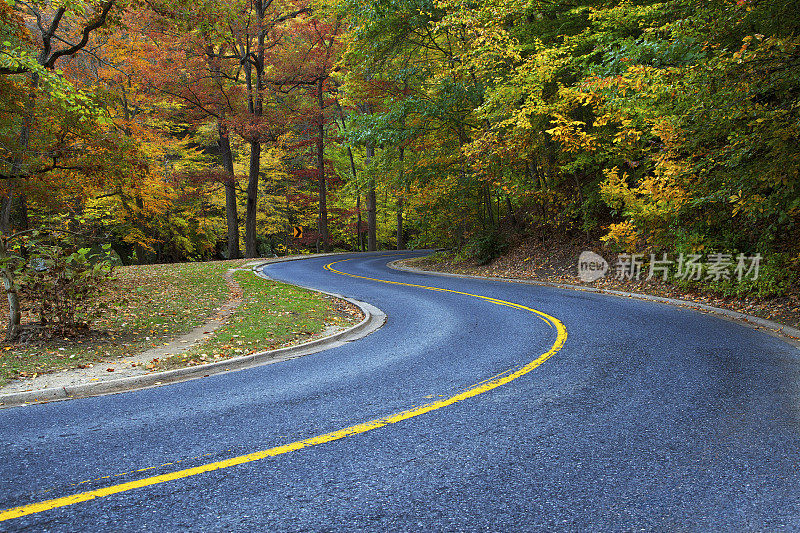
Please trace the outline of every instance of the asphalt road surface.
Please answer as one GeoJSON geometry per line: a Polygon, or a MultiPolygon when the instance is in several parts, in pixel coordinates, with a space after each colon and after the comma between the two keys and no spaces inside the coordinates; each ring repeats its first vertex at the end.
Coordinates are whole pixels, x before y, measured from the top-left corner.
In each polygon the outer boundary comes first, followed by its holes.
{"type": "Polygon", "coordinates": [[[700,530],[800,530],[800,356],[798,349],[759,331],[693,311],[628,299],[527,285],[418,275],[390,270],[385,263],[408,253],[316,258],[270,265],[265,272],[274,278],[350,296],[374,304],[388,314],[386,326],[362,340],[296,360],[130,393],[0,410],[0,509],[21,508],[26,515],[0,522],[0,531],[357,531],[700,530]]]}

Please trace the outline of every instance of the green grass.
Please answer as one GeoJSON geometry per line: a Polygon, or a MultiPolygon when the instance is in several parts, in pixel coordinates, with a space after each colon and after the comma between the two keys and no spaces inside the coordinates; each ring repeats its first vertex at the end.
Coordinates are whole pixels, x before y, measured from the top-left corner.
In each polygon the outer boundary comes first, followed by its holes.
{"type": "MultiPolygon", "coordinates": [[[[115,270],[118,279],[111,284],[103,298],[109,305],[109,310],[93,324],[89,334],[71,338],[54,338],[0,345],[0,385],[10,380],[97,363],[135,354],[165,343],[204,322],[230,297],[231,289],[223,277],[228,269],[240,267],[253,260],[238,260],[201,263],[129,266],[115,270]]],[[[244,301],[225,326],[203,345],[203,350],[195,349],[184,359],[169,361],[171,367],[202,362],[201,355],[227,357],[301,341],[323,330],[326,324],[351,323],[357,320],[348,309],[341,309],[338,303],[305,290],[264,280],[245,270],[235,274],[245,293],[244,301]]]]}
{"type": "Polygon", "coordinates": [[[204,321],[229,297],[229,288],[223,277],[227,270],[241,266],[245,260],[198,263],[130,266],[119,269],[118,274],[121,286],[110,295],[117,305],[115,310],[98,322],[98,326],[111,330],[141,334],[142,333],[174,335],[187,332],[204,321]]]}
{"type": "Polygon", "coordinates": [[[211,339],[163,362],[163,368],[170,368],[191,365],[269,350],[306,341],[320,336],[327,326],[345,327],[355,323],[362,317],[355,307],[314,292],[259,278],[249,271],[235,272],[235,278],[243,289],[244,299],[237,311],[226,324],[221,327],[211,339]]]}

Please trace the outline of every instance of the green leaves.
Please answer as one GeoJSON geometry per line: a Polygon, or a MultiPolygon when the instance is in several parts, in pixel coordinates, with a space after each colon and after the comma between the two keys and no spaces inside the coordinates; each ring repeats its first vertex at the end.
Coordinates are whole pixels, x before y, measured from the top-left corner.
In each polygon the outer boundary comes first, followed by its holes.
{"type": "Polygon", "coordinates": [[[23,301],[27,303],[28,308],[39,317],[40,334],[66,336],[87,327],[90,320],[102,311],[94,299],[101,294],[112,275],[113,266],[107,252],[103,255],[93,252],[91,248],[80,248],[72,253],[57,245],[50,245],[28,240],[25,251],[26,255],[25,261],[18,264],[16,271],[16,281],[19,287],[18,291],[23,301]]]}

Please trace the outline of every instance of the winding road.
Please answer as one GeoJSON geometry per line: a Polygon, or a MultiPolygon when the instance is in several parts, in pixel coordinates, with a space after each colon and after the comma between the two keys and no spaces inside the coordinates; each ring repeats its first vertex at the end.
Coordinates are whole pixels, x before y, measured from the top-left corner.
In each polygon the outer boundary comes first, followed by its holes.
{"type": "Polygon", "coordinates": [[[298,359],[166,386],[114,395],[0,410],[0,510],[0,531],[347,531],[728,530],[800,530],[800,350],[763,332],[690,310],[617,297],[497,281],[438,277],[394,271],[386,263],[418,252],[322,257],[268,265],[268,277],[368,301],[388,314],[387,325],[362,340],[298,359]]]}

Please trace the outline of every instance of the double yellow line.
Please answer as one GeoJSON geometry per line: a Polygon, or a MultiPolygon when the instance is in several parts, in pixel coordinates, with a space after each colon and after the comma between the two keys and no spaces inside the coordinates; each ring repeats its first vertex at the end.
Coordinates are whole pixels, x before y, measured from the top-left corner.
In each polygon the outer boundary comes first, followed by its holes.
{"type": "Polygon", "coordinates": [[[557,332],[556,340],[549,350],[527,364],[502,373],[472,386],[461,392],[450,397],[339,430],[252,453],[195,467],[71,495],[13,508],[0,512],[0,522],[53,509],[67,506],[132,490],[256,461],[359,434],[418,416],[456,403],[483,393],[508,383],[530,372],[542,364],[560,350],[567,338],[566,328],[558,319],[535,309],[507,301],[469,293],[447,289],[366,277],[342,272],[332,266],[347,260],[328,263],[324,268],[334,273],[355,278],[440,292],[445,292],[478,298],[497,304],[531,312],[555,328],[557,332]]]}

